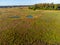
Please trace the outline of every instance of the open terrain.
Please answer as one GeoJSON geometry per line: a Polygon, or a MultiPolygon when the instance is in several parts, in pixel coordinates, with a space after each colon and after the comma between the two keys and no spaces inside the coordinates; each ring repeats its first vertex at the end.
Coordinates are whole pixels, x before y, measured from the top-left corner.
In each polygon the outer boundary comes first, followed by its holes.
{"type": "Polygon", "coordinates": [[[26,8],[21,8],[15,7],[17,8],[0,8],[0,45],[60,45],[60,11],[58,10],[34,10],[36,11],[26,8]]]}

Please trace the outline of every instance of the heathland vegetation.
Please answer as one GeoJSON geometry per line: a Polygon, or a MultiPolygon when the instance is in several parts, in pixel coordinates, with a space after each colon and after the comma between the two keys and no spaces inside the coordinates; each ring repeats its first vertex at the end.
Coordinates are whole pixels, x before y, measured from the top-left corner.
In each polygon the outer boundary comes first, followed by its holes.
{"type": "Polygon", "coordinates": [[[0,8],[0,45],[60,45],[60,11],[58,10],[42,10],[43,8],[40,10],[32,10],[27,8],[21,7],[18,7],[14,8],[0,8]]]}

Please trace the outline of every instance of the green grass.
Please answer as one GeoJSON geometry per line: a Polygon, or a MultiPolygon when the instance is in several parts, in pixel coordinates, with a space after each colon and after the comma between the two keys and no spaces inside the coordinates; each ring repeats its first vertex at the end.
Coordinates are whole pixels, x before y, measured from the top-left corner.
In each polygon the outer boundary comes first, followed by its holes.
{"type": "Polygon", "coordinates": [[[10,8],[2,10],[0,8],[0,12],[4,13],[0,15],[0,19],[1,17],[0,22],[0,31],[1,29],[0,34],[0,45],[58,45],[59,44],[60,45],[59,42],[60,44],[60,11],[56,10],[37,10],[35,11],[27,9],[13,8],[8,9],[10,8]],[[20,18],[9,18],[9,16],[20,16],[20,18]],[[34,18],[30,18],[30,19],[25,16],[29,16],[27,15],[32,15],[33,17],[34,18]]]}

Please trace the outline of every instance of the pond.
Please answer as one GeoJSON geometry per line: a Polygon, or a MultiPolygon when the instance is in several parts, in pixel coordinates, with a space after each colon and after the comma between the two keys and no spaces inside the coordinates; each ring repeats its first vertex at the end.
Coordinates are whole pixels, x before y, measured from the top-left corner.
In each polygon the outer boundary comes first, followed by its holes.
{"type": "Polygon", "coordinates": [[[28,15],[27,18],[33,18],[33,16],[32,15],[28,15]]]}
{"type": "Polygon", "coordinates": [[[18,16],[10,16],[10,18],[21,18],[18,16]]]}

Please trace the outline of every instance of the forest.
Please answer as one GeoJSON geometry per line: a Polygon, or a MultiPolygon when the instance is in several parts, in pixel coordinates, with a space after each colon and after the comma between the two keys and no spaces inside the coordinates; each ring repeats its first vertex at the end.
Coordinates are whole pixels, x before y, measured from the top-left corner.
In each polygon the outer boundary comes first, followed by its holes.
{"type": "Polygon", "coordinates": [[[39,11],[39,9],[42,10],[60,10],[60,4],[56,4],[50,3],[51,4],[47,3],[39,3],[41,4],[37,4],[30,6],[29,5],[29,9],[33,9],[34,10],[38,9],[39,11]]]}

